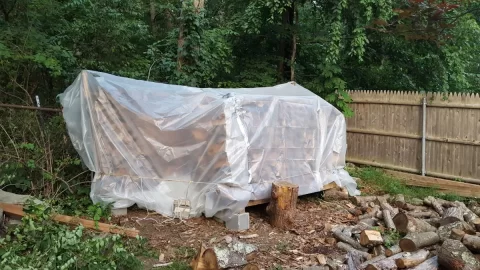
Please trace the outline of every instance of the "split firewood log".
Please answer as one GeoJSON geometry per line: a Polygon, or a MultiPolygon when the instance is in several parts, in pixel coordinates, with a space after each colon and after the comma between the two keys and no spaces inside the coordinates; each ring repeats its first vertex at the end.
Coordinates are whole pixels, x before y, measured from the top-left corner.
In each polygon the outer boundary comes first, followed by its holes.
{"type": "Polygon", "coordinates": [[[336,247],[340,249],[341,250],[348,252],[357,252],[366,260],[367,260],[371,259],[371,255],[368,253],[362,250],[360,250],[356,248],[349,244],[342,242],[337,242],[336,247]]]}
{"type": "Polygon", "coordinates": [[[383,242],[384,242],[381,234],[379,231],[371,230],[365,230],[361,232],[360,237],[360,244],[365,247],[374,247],[383,244],[383,242]]]}
{"type": "Polygon", "coordinates": [[[467,234],[462,230],[458,229],[453,229],[451,230],[450,239],[452,239],[462,241],[463,237],[467,234]]]}
{"type": "Polygon", "coordinates": [[[388,257],[390,257],[394,255],[402,252],[402,250],[398,244],[393,246],[392,246],[386,249],[385,251],[385,255],[388,257]]]}
{"type": "Polygon", "coordinates": [[[403,251],[408,252],[412,252],[422,248],[425,247],[433,245],[439,242],[440,238],[436,232],[423,232],[421,233],[411,233],[406,236],[400,240],[399,245],[402,250],[403,251]]]}
{"type": "Polygon", "coordinates": [[[403,194],[397,194],[393,199],[391,202],[394,206],[398,208],[403,209],[406,205],[405,199],[403,194]]]}
{"type": "Polygon", "coordinates": [[[425,221],[424,220],[415,218],[410,216],[405,213],[398,213],[393,219],[394,224],[398,232],[408,234],[406,233],[421,232],[425,232],[436,231],[436,228],[425,221]]]}
{"type": "Polygon", "coordinates": [[[461,240],[464,245],[471,251],[475,253],[479,253],[480,251],[480,237],[479,237],[475,235],[464,235],[463,239],[461,240]]]}
{"type": "Polygon", "coordinates": [[[422,263],[428,258],[429,252],[429,251],[422,249],[418,251],[402,257],[395,260],[397,267],[401,269],[414,267],[422,263]]]}
{"type": "Polygon", "coordinates": [[[475,231],[472,226],[471,227],[468,223],[461,221],[460,221],[448,224],[441,226],[437,229],[437,233],[439,236],[441,241],[443,241],[449,238],[451,233],[452,229],[456,229],[463,230],[466,234],[475,235],[475,231]]]}
{"type": "Polygon", "coordinates": [[[450,270],[476,270],[480,269],[480,263],[467,247],[464,246],[461,241],[451,239],[447,239],[443,242],[442,246],[437,249],[438,262],[439,266],[443,267],[450,270]]]}
{"type": "Polygon", "coordinates": [[[438,270],[438,258],[437,256],[433,256],[417,266],[413,268],[410,269],[412,270],[438,270]]]}
{"type": "Polygon", "coordinates": [[[392,221],[391,213],[393,213],[389,210],[386,209],[382,211],[383,217],[384,222],[388,229],[393,230],[395,230],[395,225],[393,219],[392,221]]]}
{"type": "Polygon", "coordinates": [[[331,230],[335,238],[339,239],[338,240],[348,244],[354,248],[360,251],[364,252],[368,251],[368,249],[361,246],[359,242],[357,242],[349,236],[344,234],[339,228],[335,228],[331,230]]]}
{"type": "Polygon", "coordinates": [[[397,267],[395,261],[395,260],[404,256],[406,254],[404,253],[399,253],[389,257],[387,257],[381,260],[368,264],[365,269],[368,270],[380,270],[389,269],[393,270],[398,268],[397,267]]]}
{"type": "Polygon", "coordinates": [[[463,215],[464,217],[464,213],[460,207],[450,207],[445,210],[441,220],[440,221],[440,226],[459,221],[463,221],[464,220],[463,215]]]}
{"type": "Polygon", "coordinates": [[[425,198],[424,201],[425,204],[432,207],[436,212],[442,216],[443,216],[444,212],[442,205],[433,197],[431,196],[429,196],[425,198]]]}

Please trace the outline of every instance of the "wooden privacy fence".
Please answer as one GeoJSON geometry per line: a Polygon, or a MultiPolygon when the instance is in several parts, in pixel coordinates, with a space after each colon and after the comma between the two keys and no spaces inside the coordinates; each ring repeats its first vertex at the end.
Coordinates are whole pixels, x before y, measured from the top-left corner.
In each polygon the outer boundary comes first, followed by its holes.
{"type": "Polygon", "coordinates": [[[390,91],[348,91],[353,100],[351,106],[355,115],[347,120],[347,140],[348,146],[347,161],[360,164],[368,165],[444,178],[455,179],[475,183],[480,183],[480,98],[478,94],[454,94],[406,92],[390,91]]]}

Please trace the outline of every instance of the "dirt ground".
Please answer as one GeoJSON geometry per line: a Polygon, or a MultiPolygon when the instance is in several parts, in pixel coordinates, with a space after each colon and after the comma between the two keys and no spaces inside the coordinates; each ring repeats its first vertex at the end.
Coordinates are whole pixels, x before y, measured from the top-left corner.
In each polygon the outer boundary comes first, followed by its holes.
{"type": "MultiPolygon", "coordinates": [[[[295,227],[288,231],[283,231],[270,227],[265,210],[266,204],[245,209],[250,213],[250,229],[242,232],[228,231],[223,224],[213,219],[202,218],[195,218],[183,221],[167,218],[157,214],[143,210],[129,210],[128,215],[117,221],[122,225],[129,227],[134,227],[140,230],[140,235],[147,238],[152,249],[163,255],[163,262],[182,261],[189,263],[202,243],[212,246],[220,243],[226,239],[256,234],[256,237],[247,239],[238,239],[242,242],[252,244],[257,247],[257,251],[248,255],[247,260],[256,264],[262,269],[271,269],[276,266],[299,268],[318,264],[317,255],[322,254],[330,256],[340,256],[343,252],[336,249],[330,230],[334,224],[355,224],[355,219],[347,210],[348,201],[342,201],[326,202],[319,199],[318,194],[299,198],[297,206],[298,212],[295,227]]],[[[161,261],[155,259],[145,263],[152,265],[161,261]]]]}

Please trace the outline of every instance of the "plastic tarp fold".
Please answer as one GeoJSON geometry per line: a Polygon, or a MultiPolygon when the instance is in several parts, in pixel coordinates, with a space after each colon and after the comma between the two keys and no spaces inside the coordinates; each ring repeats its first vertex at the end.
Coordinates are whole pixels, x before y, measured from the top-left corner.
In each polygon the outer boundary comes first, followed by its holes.
{"type": "Polygon", "coordinates": [[[93,71],[82,71],[71,86],[60,97],[64,116],[71,140],[85,165],[95,173],[90,196],[94,202],[113,203],[115,208],[129,207],[134,204],[160,213],[167,216],[173,216],[173,200],[186,199],[190,201],[192,215],[216,216],[226,220],[244,208],[250,200],[267,199],[270,195],[272,181],[289,181],[299,185],[300,195],[321,191],[323,186],[332,182],[347,188],[351,195],[358,194],[355,182],[344,169],[346,150],[346,124],[343,114],[330,104],[298,84],[288,83],[271,87],[244,89],[204,89],[135,80],[93,71]]]}

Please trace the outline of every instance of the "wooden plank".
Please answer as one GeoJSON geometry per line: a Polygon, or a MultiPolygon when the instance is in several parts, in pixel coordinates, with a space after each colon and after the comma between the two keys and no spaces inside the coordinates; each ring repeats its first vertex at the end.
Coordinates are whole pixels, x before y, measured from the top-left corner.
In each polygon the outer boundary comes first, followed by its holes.
{"type": "MultiPolygon", "coordinates": [[[[125,228],[114,225],[99,222],[95,225],[95,221],[91,220],[81,219],[81,218],[62,215],[56,214],[58,215],[53,215],[53,220],[63,223],[71,225],[78,225],[80,224],[87,228],[103,232],[125,235],[131,237],[138,237],[139,231],[133,228],[125,228]]],[[[19,205],[0,203],[0,208],[2,208],[5,213],[12,214],[18,216],[24,216],[27,214],[23,211],[23,207],[19,205]]]]}
{"type": "Polygon", "coordinates": [[[438,188],[442,191],[446,193],[455,194],[460,196],[471,197],[477,198],[480,197],[480,185],[465,183],[456,181],[448,180],[432,177],[418,175],[412,174],[389,170],[385,170],[386,173],[392,176],[400,179],[404,181],[407,185],[425,187],[438,188]]]}
{"type": "MultiPolygon", "coordinates": [[[[259,205],[266,204],[270,202],[270,198],[266,198],[268,199],[253,200],[249,201],[249,202],[247,206],[248,207],[259,205]]],[[[327,190],[338,187],[337,186],[336,183],[332,182],[333,183],[328,184],[323,187],[323,190],[327,190]]]]}

